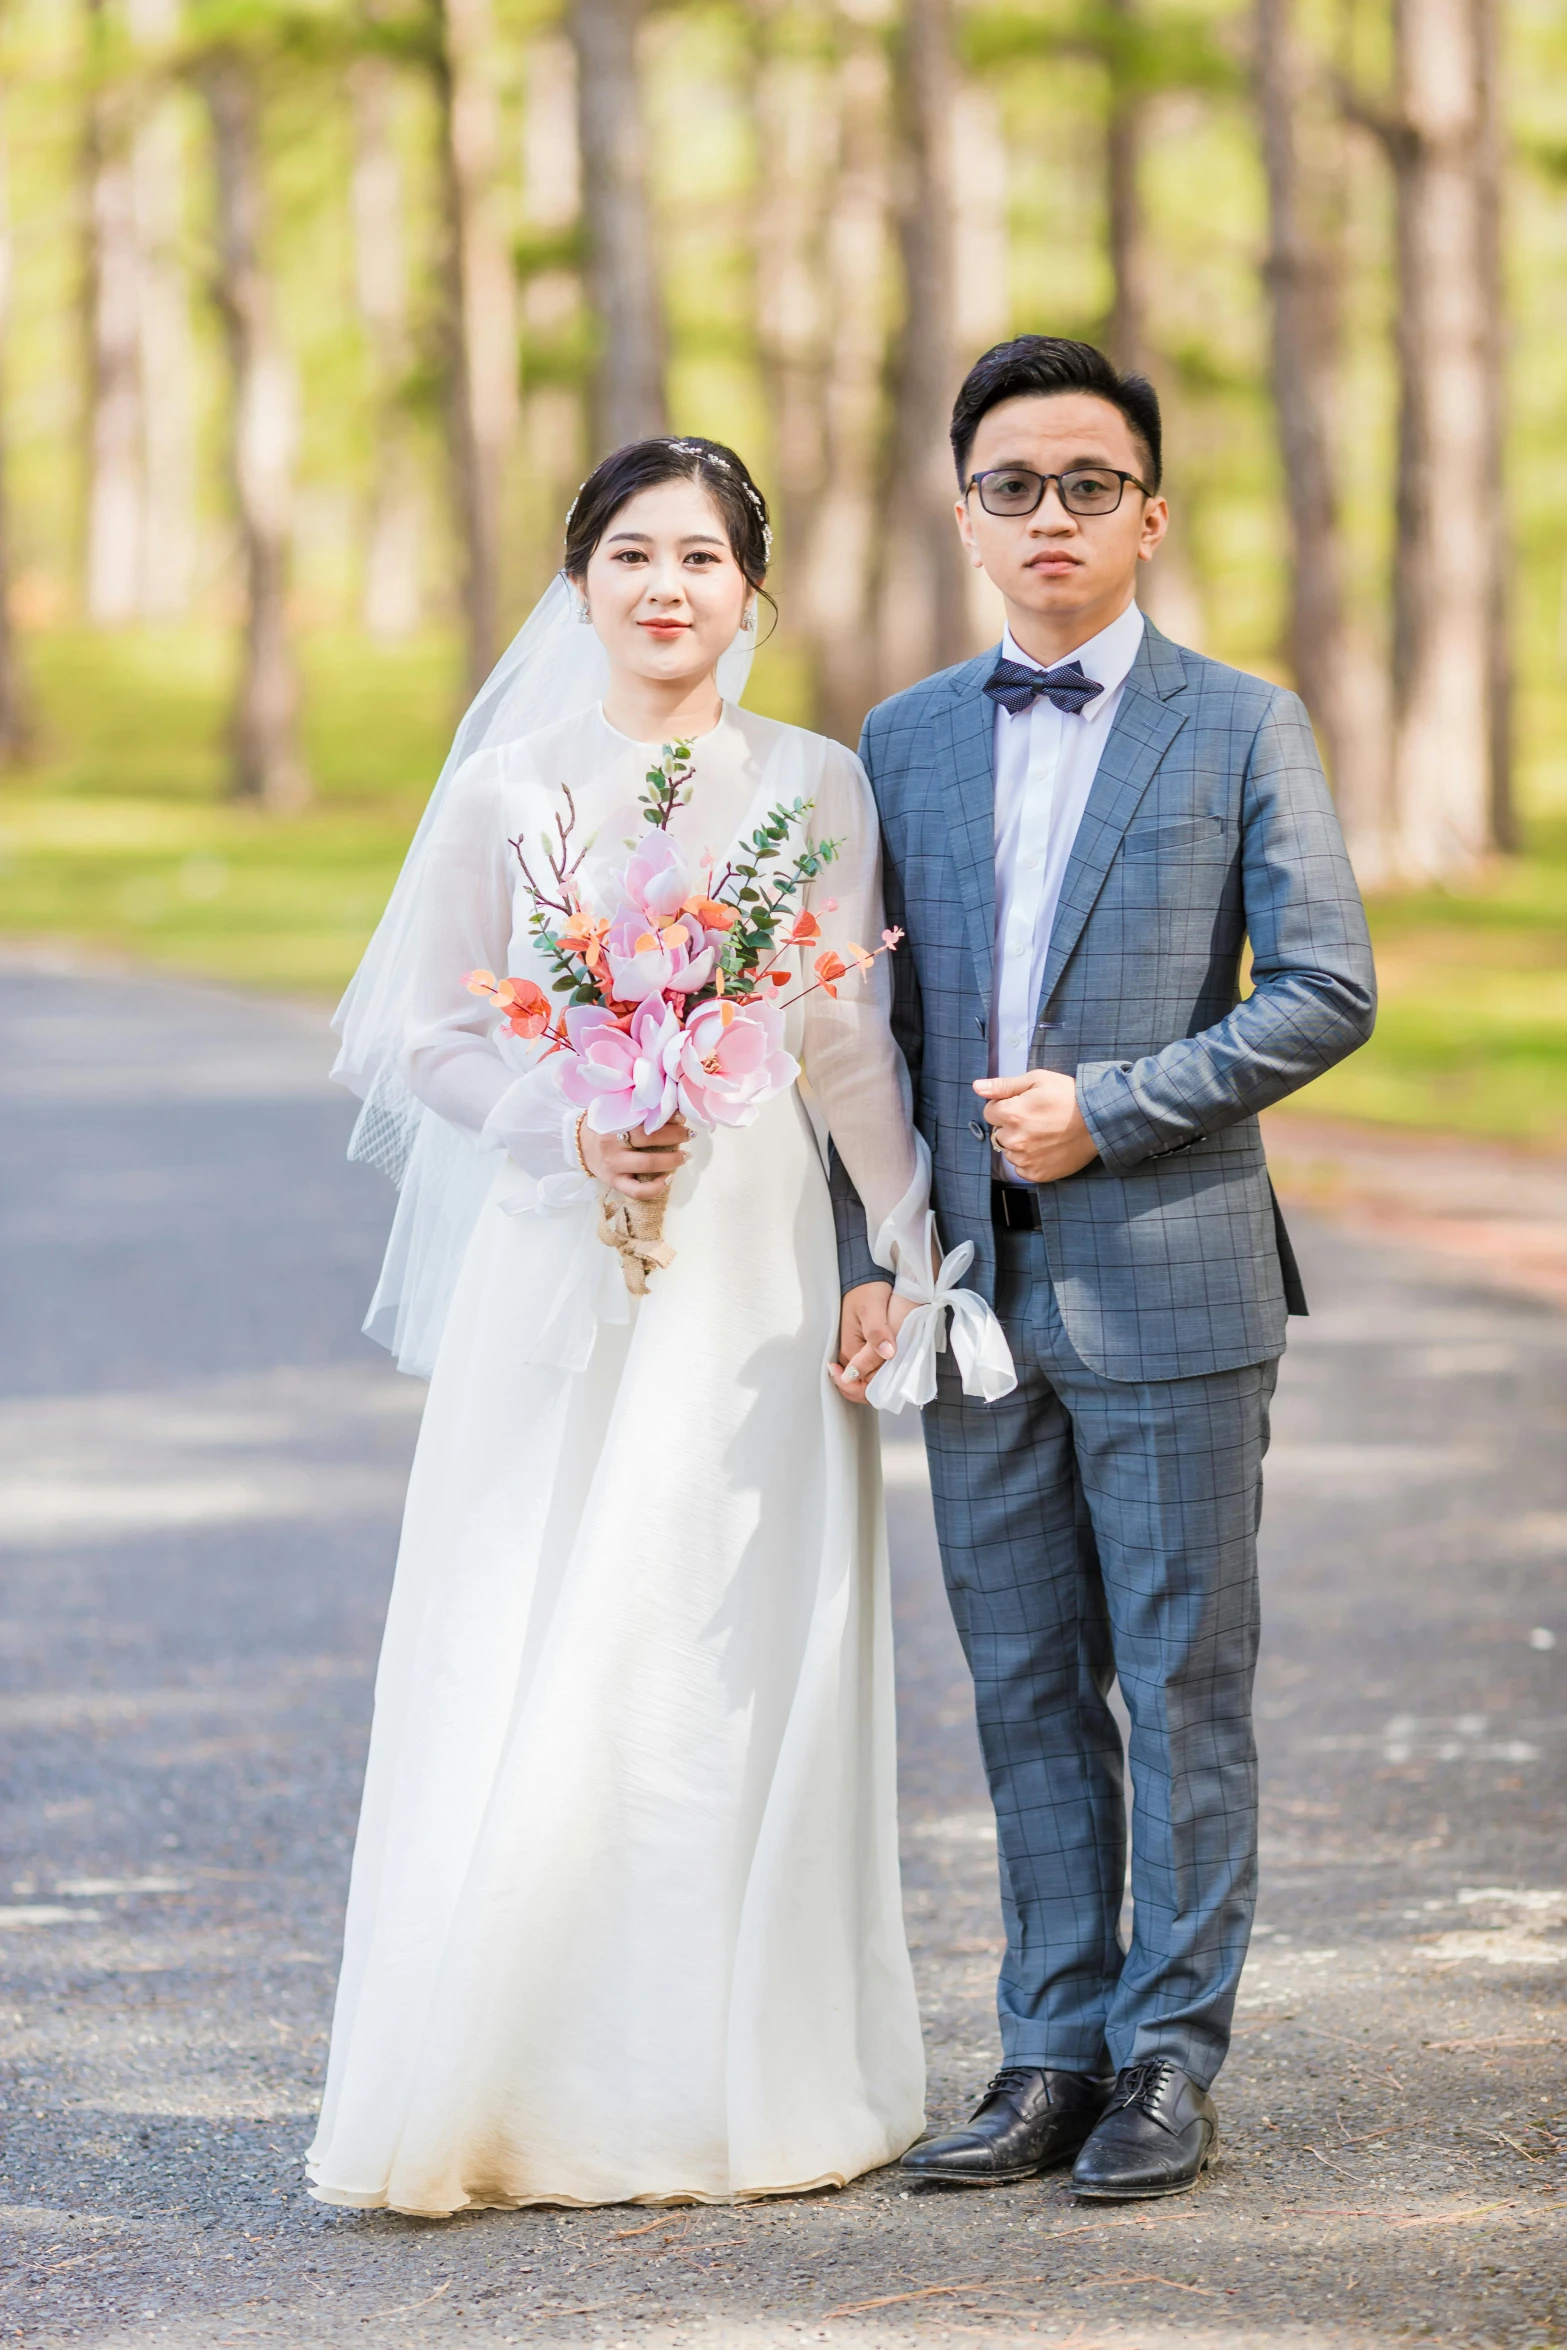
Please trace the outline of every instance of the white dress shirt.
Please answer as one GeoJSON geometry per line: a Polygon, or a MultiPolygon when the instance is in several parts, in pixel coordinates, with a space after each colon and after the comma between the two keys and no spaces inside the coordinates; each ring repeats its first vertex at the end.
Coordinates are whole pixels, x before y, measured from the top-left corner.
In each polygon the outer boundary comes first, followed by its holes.
{"type": "MultiPolygon", "coordinates": [[[[1062,711],[1043,695],[1017,715],[996,704],[994,730],[996,898],[989,1064],[993,1077],[1026,1072],[1054,917],[1079,826],[1122,693],[1143,636],[1144,619],[1135,602],[1104,630],[1059,660],[1043,664],[1018,646],[1008,628],[1001,645],[1002,658],[1036,669],[1075,661],[1105,689],[1078,714],[1062,711]]],[[[998,1158],[997,1171],[1019,1181],[1009,1163],[998,1158]]]]}

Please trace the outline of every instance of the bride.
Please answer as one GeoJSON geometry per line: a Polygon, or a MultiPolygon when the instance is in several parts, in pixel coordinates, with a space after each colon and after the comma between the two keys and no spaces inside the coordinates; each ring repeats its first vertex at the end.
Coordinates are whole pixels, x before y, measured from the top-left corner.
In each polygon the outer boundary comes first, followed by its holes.
{"type": "MultiPolygon", "coordinates": [[[[809,802],[809,839],[838,849],[804,897],[828,948],[881,935],[877,823],[861,767],[843,747],[737,708],[768,551],[765,506],[738,457],[710,441],[658,439],[623,449],[594,471],[568,518],[565,568],[468,714],[381,927],[340,1010],[340,1076],[366,1098],[352,1148],[400,1178],[400,1204],[368,1327],[431,1379],[385,1634],[312,2191],[327,2203],[438,2216],[477,2206],[741,2198],[839,2184],[901,2155],[923,2128],[923,2054],[899,1899],[890,1610],[875,1421],[844,1400],[921,1401],[959,1260],[934,1284],[927,1164],[886,1017],[885,958],[835,995],[818,986],[784,1014],[800,1076],[746,1126],[601,1135],[562,1093],[563,1054],[514,1036],[464,982],[476,968],[548,985],[519,861],[571,799],[581,839],[613,836],[666,745],[690,744],[694,781],[669,830],[691,861],[747,838],[778,803],[809,802]],[[865,1206],[876,1255],[896,1280],[891,1361],[835,1365],[840,1289],[824,1157],[831,1138],[865,1206]],[[643,1201],[665,1194],[668,1261],[634,1300],[599,1230],[606,1193],[643,1201]]],[[[962,1292],[958,1352],[981,1393],[1011,1386],[1004,1339],[976,1297],[962,1292]]]]}

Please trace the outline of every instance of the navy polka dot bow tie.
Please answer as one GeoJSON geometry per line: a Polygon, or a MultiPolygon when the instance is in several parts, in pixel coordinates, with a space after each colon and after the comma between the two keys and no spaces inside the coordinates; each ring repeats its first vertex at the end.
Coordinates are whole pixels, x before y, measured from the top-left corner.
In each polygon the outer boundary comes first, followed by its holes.
{"type": "Polygon", "coordinates": [[[1002,658],[981,690],[1013,715],[1022,714],[1040,695],[1049,699],[1058,710],[1079,715],[1087,704],[1105,690],[1100,683],[1087,677],[1080,662],[1074,661],[1047,671],[1043,671],[1002,658]]]}

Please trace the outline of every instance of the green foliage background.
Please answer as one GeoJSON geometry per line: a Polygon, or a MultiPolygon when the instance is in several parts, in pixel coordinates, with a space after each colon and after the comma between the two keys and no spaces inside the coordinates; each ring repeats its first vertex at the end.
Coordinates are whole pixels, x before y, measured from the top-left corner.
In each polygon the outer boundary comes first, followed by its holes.
{"type": "MultiPolygon", "coordinates": [[[[223,380],[214,318],[200,294],[208,264],[207,149],[195,102],[184,100],[201,410],[197,456],[204,523],[195,610],[183,625],[105,633],[82,625],[81,16],[58,0],[28,0],[10,18],[3,94],[15,267],[4,388],[17,609],[40,722],[34,765],[0,785],[0,932],[329,999],[352,968],[441,759],[457,705],[459,663],[434,381],[416,367],[405,390],[425,452],[431,625],[412,643],[376,647],[355,625],[369,465],[369,366],[354,299],[347,186],[351,157],[341,58],[296,58],[272,72],[267,117],[274,267],[303,393],[295,599],[316,807],[284,823],[224,803],[222,722],[234,654],[237,584],[222,476],[223,380]]],[[[1301,1104],[1374,1120],[1567,1140],[1567,22],[1555,0],[1507,0],[1508,229],[1520,770],[1528,849],[1465,892],[1376,906],[1385,1009],[1376,1043],[1301,1104]]],[[[1262,177],[1244,77],[1247,14],[1227,0],[1148,0],[1151,107],[1145,190],[1156,252],[1153,334],[1169,416],[1171,487],[1204,650],[1277,676],[1286,586],[1281,481],[1266,389],[1262,177]]],[[[757,358],[754,205],[769,164],[753,129],[758,20],[742,6],[664,7],[651,25],[648,92],[672,352],[673,424],[735,441],[769,482],[768,392],[757,358]]],[[[1007,148],[1010,326],[1094,335],[1110,301],[1099,162],[1107,76],[1073,0],[964,16],[968,68],[998,94],[1007,148]]],[[[519,620],[554,566],[560,513],[587,458],[579,397],[594,338],[574,288],[572,235],[534,232],[518,207],[516,252],[535,315],[523,330],[523,422],[508,492],[506,601],[519,620]]],[[[1352,264],[1342,418],[1356,602],[1369,628],[1385,627],[1393,409],[1387,176],[1369,143],[1356,149],[1343,230],[1352,264]]],[[[501,0],[497,59],[506,155],[521,154],[533,45],[553,24],[544,0],[501,0]]],[[[787,549],[776,583],[786,624],[758,661],[751,700],[786,718],[808,710],[806,656],[790,630],[787,549]]],[[[1381,0],[1324,3],[1315,34],[1373,88],[1386,63],[1381,0]]],[[[428,246],[434,184],[428,100],[411,77],[399,120],[417,235],[428,246]]],[[[831,14],[797,5],[789,22],[801,41],[832,39],[831,14]]]]}

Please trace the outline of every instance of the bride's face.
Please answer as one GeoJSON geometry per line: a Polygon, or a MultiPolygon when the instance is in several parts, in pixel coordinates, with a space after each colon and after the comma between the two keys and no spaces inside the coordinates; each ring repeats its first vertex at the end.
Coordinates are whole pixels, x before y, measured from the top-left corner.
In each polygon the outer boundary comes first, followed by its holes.
{"type": "Polygon", "coordinates": [[[599,542],[578,585],[586,600],[591,621],[617,669],[661,683],[696,682],[712,671],[733,640],[754,593],[736,561],[722,516],[701,484],[681,478],[637,493],[619,509],[599,542]]]}

